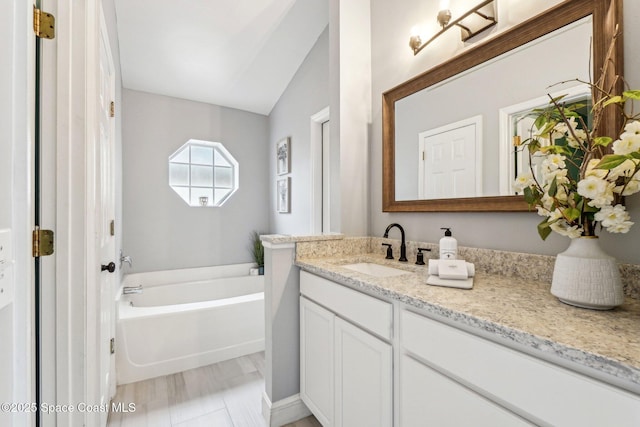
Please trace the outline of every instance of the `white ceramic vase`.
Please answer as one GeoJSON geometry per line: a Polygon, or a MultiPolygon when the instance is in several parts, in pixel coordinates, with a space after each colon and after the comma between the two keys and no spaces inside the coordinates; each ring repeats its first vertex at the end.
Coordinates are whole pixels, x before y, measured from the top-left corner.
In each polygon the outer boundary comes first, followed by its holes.
{"type": "Polygon", "coordinates": [[[618,266],[615,259],[604,252],[601,248],[597,237],[581,237],[572,239],[567,250],[557,255],[555,263],[551,289],[551,293],[564,303],[584,308],[602,310],[612,309],[624,302],[624,295],[618,266]]]}

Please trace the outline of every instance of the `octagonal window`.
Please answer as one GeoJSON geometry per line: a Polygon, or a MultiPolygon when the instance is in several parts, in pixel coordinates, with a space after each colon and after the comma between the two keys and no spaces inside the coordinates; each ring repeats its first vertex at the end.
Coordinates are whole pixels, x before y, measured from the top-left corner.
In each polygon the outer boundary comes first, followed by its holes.
{"type": "Polygon", "coordinates": [[[169,157],[169,185],[189,206],[212,207],[222,206],[238,188],[239,174],[239,164],[221,143],[191,139],[169,157]]]}

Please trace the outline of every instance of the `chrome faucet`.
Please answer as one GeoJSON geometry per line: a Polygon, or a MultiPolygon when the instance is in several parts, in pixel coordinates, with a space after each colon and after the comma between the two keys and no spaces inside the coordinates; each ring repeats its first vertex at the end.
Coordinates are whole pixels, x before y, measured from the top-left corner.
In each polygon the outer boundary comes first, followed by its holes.
{"type": "Polygon", "coordinates": [[[400,248],[401,252],[399,260],[401,262],[407,262],[406,253],[405,231],[401,225],[397,223],[391,223],[386,229],[383,236],[384,238],[388,238],[388,234],[391,228],[396,227],[400,230],[401,234],[401,246],[400,248]]]}
{"type": "Polygon", "coordinates": [[[134,287],[123,287],[122,293],[123,295],[136,294],[141,294],[143,293],[143,289],[141,285],[134,287]]]}
{"type": "Polygon", "coordinates": [[[120,267],[121,269],[124,262],[125,262],[129,264],[129,267],[132,267],[132,260],[131,256],[124,256],[122,250],[120,250],[120,267]]]}

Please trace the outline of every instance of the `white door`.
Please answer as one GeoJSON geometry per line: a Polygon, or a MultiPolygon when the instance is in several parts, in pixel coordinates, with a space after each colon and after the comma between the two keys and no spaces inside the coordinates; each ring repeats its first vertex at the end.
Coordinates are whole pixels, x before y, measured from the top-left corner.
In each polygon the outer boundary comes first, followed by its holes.
{"type": "MultiPolygon", "coordinates": [[[[114,299],[116,271],[115,227],[113,222],[115,217],[114,172],[114,119],[112,115],[112,103],[115,97],[114,68],[110,51],[105,23],[103,18],[101,22],[99,43],[98,90],[98,137],[94,160],[95,170],[95,240],[101,270],[95,290],[89,290],[89,295],[93,294],[95,307],[98,309],[92,322],[97,330],[93,331],[89,330],[87,335],[94,337],[92,344],[98,351],[96,362],[93,366],[96,372],[88,374],[99,380],[95,386],[99,387],[99,405],[108,405],[115,389],[115,377],[112,367],[114,363],[111,351],[111,338],[114,337],[112,321],[115,309],[114,299]]],[[[100,415],[100,426],[106,426],[108,412],[103,411],[100,415]]]]}
{"type": "Polygon", "coordinates": [[[392,423],[393,396],[392,391],[392,346],[357,327],[339,318],[335,319],[335,427],[361,426],[374,427],[390,427],[392,423]]]}
{"type": "Polygon", "coordinates": [[[420,133],[419,138],[419,199],[426,199],[472,197],[480,195],[481,188],[478,184],[481,180],[479,159],[480,159],[480,122],[478,118],[468,119],[444,127],[420,133]]]}
{"type": "Polygon", "coordinates": [[[334,348],[333,344],[334,336],[334,314],[301,296],[300,298],[300,359],[301,379],[300,390],[301,398],[323,426],[329,426],[333,424],[334,386],[334,373],[333,362],[334,348]]]}

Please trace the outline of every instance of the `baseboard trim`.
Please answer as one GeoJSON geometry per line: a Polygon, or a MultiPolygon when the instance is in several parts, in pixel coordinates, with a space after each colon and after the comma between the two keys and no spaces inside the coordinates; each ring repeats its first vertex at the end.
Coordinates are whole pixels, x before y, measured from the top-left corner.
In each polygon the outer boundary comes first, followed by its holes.
{"type": "Polygon", "coordinates": [[[311,415],[310,411],[301,399],[300,395],[296,394],[272,403],[266,393],[267,392],[263,392],[262,407],[262,413],[268,427],[280,427],[286,424],[291,423],[311,415]]]}

